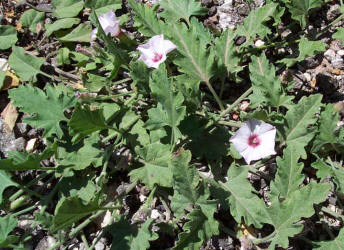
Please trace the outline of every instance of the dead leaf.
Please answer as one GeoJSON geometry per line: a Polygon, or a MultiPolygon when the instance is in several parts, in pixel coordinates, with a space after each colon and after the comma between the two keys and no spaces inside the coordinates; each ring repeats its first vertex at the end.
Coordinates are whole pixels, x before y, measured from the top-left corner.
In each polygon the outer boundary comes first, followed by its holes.
{"type": "Polygon", "coordinates": [[[1,90],[6,90],[15,87],[19,86],[20,82],[18,77],[14,74],[7,70],[5,74],[5,80],[4,78],[3,88],[2,86],[1,90]]]}
{"type": "Polygon", "coordinates": [[[5,12],[5,16],[6,18],[10,18],[14,17],[14,13],[15,14],[13,9],[10,10],[5,12]]]}
{"type": "Polygon", "coordinates": [[[6,123],[7,128],[9,131],[10,132],[12,131],[15,125],[15,123],[18,117],[18,113],[16,109],[12,104],[12,102],[9,102],[7,106],[4,109],[1,114],[1,118],[3,118],[5,125],[6,123]]]}
{"type": "Polygon", "coordinates": [[[18,32],[23,32],[22,25],[20,22],[17,22],[16,25],[16,27],[15,27],[18,32]]]}
{"type": "Polygon", "coordinates": [[[245,224],[241,224],[241,230],[245,236],[250,237],[250,236],[257,237],[257,233],[256,235],[255,230],[252,226],[248,226],[245,224]]]}

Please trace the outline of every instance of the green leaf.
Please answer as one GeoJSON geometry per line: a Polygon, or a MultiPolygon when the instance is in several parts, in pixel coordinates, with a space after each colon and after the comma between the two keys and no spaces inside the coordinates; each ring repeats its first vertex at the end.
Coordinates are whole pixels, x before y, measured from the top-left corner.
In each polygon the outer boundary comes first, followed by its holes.
{"type": "MultiPolygon", "coordinates": [[[[11,186],[17,186],[17,183],[16,183],[12,181],[10,176],[6,171],[0,170],[0,205],[2,202],[2,195],[6,188],[10,187],[11,186]]],[[[1,162],[4,160],[1,160],[0,163],[1,165],[1,162]]],[[[0,226],[1,228],[1,224],[0,222],[0,226]]]]}
{"type": "Polygon", "coordinates": [[[36,27],[38,23],[44,24],[45,13],[44,12],[40,12],[33,9],[28,9],[30,10],[25,11],[20,18],[19,21],[22,25],[24,27],[29,27],[29,30],[34,33],[36,33],[36,27]]]}
{"type": "Polygon", "coordinates": [[[16,152],[18,151],[9,152],[9,155],[7,159],[4,159],[0,160],[0,169],[8,171],[16,171],[33,170],[37,169],[44,170],[44,167],[40,167],[40,163],[42,160],[50,158],[55,152],[52,148],[48,148],[41,154],[30,154],[26,152],[16,152]]]}
{"type": "Polygon", "coordinates": [[[51,24],[47,24],[45,25],[46,31],[46,35],[49,36],[54,32],[57,31],[61,29],[66,29],[70,28],[76,24],[78,24],[80,23],[80,19],[78,18],[63,18],[65,19],[60,19],[51,24]]]}
{"type": "Polygon", "coordinates": [[[44,128],[43,137],[48,137],[55,134],[59,137],[62,136],[62,131],[59,125],[60,121],[65,121],[67,120],[64,114],[65,110],[73,106],[75,102],[74,96],[70,97],[67,94],[67,89],[62,84],[55,88],[50,85],[46,85],[46,92],[45,92],[38,88],[28,85],[24,86],[20,86],[17,88],[9,91],[9,96],[12,101],[14,106],[19,107],[21,111],[30,114],[32,117],[25,117],[22,121],[36,128],[44,128]]]}
{"type": "Polygon", "coordinates": [[[308,185],[296,191],[291,194],[290,198],[281,203],[276,199],[268,209],[268,214],[271,220],[271,224],[273,225],[275,230],[272,235],[271,242],[269,249],[274,250],[276,245],[286,248],[289,246],[288,238],[289,238],[301,232],[303,228],[303,224],[295,224],[303,218],[307,218],[313,215],[315,211],[314,210],[313,205],[325,201],[329,191],[330,191],[331,187],[329,184],[318,184],[312,181],[308,185]]]}
{"type": "Polygon", "coordinates": [[[151,37],[155,35],[162,34],[167,31],[166,30],[166,24],[163,22],[157,19],[157,16],[155,11],[151,8],[144,4],[138,3],[133,0],[128,0],[128,2],[132,10],[135,14],[135,25],[139,27],[139,32],[148,37],[151,37]]]}
{"type": "Polygon", "coordinates": [[[308,15],[309,11],[315,8],[321,7],[324,1],[320,0],[291,0],[289,4],[287,3],[288,10],[289,10],[292,15],[292,18],[297,21],[299,21],[300,24],[302,28],[305,28],[308,22],[308,15]]]}
{"type": "Polygon", "coordinates": [[[337,39],[341,40],[342,44],[344,44],[344,28],[337,28],[336,34],[335,32],[332,37],[333,39],[337,39]]]}
{"type": "Polygon", "coordinates": [[[122,217],[120,217],[119,221],[116,222],[106,228],[106,229],[113,237],[112,243],[111,250],[115,250],[119,249],[124,250],[142,250],[149,249],[150,245],[149,241],[157,240],[159,234],[153,232],[151,228],[153,223],[153,219],[149,218],[137,229],[126,220],[122,217]]]}
{"type": "Polygon", "coordinates": [[[172,128],[173,139],[175,143],[181,136],[181,133],[178,127],[181,122],[185,116],[186,111],[186,107],[182,106],[184,99],[181,93],[175,93],[172,80],[167,78],[167,72],[164,67],[160,67],[159,70],[154,71],[150,80],[149,85],[152,93],[155,98],[158,102],[158,107],[148,110],[149,119],[146,123],[148,129],[159,129],[164,126],[168,126],[172,128]]]}
{"type": "Polygon", "coordinates": [[[184,73],[188,75],[195,80],[199,80],[203,82],[209,83],[215,72],[214,51],[211,49],[206,49],[204,42],[199,39],[200,35],[196,31],[195,29],[188,29],[184,23],[172,23],[170,27],[171,34],[170,35],[172,41],[178,46],[178,50],[182,56],[177,57],[174,61],[177,66],[179,66],[179,70],[184,73]]]}
{"type": "Polygon", "coordinates": [[[244,36],[246,39],[245,43],[241,46],[247,46],[252,44],[257,35],[262,38],[267,35],[271,33],[270,29],[263,24],[271,18],[277,19],[281,13],[277,12],[278,3],[269,3],[264,6],[250,12],[250,13],[245,19],[243,25],[238,26],[236,33],[237,36],[244,36]]]}
{"type": "Polygon", "coordinates": [[[319,129],[317,134],[313,143],[312,151],[317,152],[321,150],[326,152],[331,150],[339,153],[344,151],[344,143],[343,138],[340,137],[339,133],[339,129],[337,129],[337,124],[339,120],[339,113],[334,109],[333,104],[327,104],[319,119],[319,129]]]}
{"type": "Polygon", "coordinates": [[[145,250],[149,248],[151,246],[150,245],[149,241],[153,241],[159,238],[159,235],[153,231],[151,227],[152,227],[153,219],[149,218],[143,223],[138,231],[137,235],[134,237],[131,243],[130,249],[133,250],[145,250]]]}
{"type": "Polygon", "coordinates": [[[71,169],[76,170],[81,170],[85,169],[91,165],[91,164],[95,167],[99,166],[102,163],[98,161],[102,159],[102,151],[98,144],[99,138],[97,134],[94,135],[84,140],[84,146],[77,150],[69,153],[59,154],[58,164],[59,172],[63,171],[64,173],[68,173],[65,171],[70,171],[71,169]]]}
{"type": "Polygon", "coordinates": [[[191,16],[198,16],[205,15],[207,12],[207,8],[202,7],[200,2],[199,2],[192,0],[163,0],[159,2],[160,5],[164,10],[161,14],[162,17],[166,19],[170,22],[176,22],[181,19],[184,19],[188,24],[191,16]]]}
{"type": "MultiPolygon", "coordinates": [[[[121,8],[122,6],[122,0],[86,0],[85,3],[85,7],[93,9],[95,9],[97,15],[99,16],[111,10],[115,11],[121,8]]],[[[96,23],[93,16],[90,16],[90,19],[93,24],[95,24],[96,23]]]]}
{"type": "Polygon", "coordinates": [[[316,94],[308,97],[304,97],[299,101],[297,105],[292,106],[286,114],[284,124],[282,131],[281,131],[284,139],[283,144],[291,145],[295,146],[296,152],[304,159],[306,160],[307,154],[304,148],[315,135],[315,128],[308,129],[309,126],[315,124],[317,118],[314,116],[321,106],[322,95],[316,94]]]}
{"type": "Polygon", "coordinates": [[[103,114],[103,110],[101,109],[90,110],[90,106],[88,105],[80,106],[82,105],[77,105],[69,122],[70,132],[74,137],[72,141],[77,142],[83,138],[97,131],[109,128],[108,127],[105,122],[105,119],[103,114]]]}
{"type": "Polygon", "coordinates": [[[222,33],[220,37],[216,38],[215,45],[215,51],[217,56],[220,60],[220,63],[224,65],[226,68],[228,73],[231,74],[235,74],[243,69],[240,65],[240,61],[241,61],[239,54],[238,56],[238,50],[235,45],[234,41],[235,35],[234,31],[227,29],[222,33]]]}
{"type": "Polygon", "coordinates": [[[53,219],[53,223],[51,227],[51,231],[55,232],[59,230],[64,229],[88,215],[98,210],[99,208],[97,202],[92,202],[88,204],[84,204],[82,200],[75,196],[70,197],[61,199],[56,206],[55,215],[53,219]]]}
{"type": "Polygon", "coordinates": [[[178,155],[172,159],[173,171],[173,184],[174,194],[171,201],[171,208],[174,213],[174,217],[181,218],[184,214],[184,210],[193,206],[203,204],[207,204],[207,199],[209,195],[209,191],[205,190],[205,186],[199,183],[199,176],[197,170],[193,167],[188,166],[191,159],[191,155],[190,151],[181,150],[178,155]]]}
{"type": "Polygon", "coordinates": [[[17,225],[18,224],[18,220],[13,216],[11,215],[7,215],[9,216],[1,217],[0,218],[0,247],[6,247],[4,248],[10,247],[9,244],[11,244],[17,241],[19,237],[17,236],[9,236],[9,235],[17,225]]]}
{"type": "Polygon", "coordinates": [[[24,49],[21,47],[12,46],[12,52],[10,56],[8,61],[10,66],[20,78],[22,82],[23,81],[31,81],[29,80],[37,81],[36,75],[41,74],[49,78],[52,78],[49,75],[41,71],[40,69],[43,64],[45,60],[44,58],[36,57],[25,53],[24,49]]]}
{"type": "Polygon", "coordinates": [[[169,145],[165,145],[158,142],[150,144],[142,148],[136,149],[138,155],[142,158],[141,162],[145,165],[137,169],[133,170],[129,173],[130,178],[132,182],[139,180],[141,181],[151,189],[153,188],[155,184],[164,187],[171,187],[172,185],[171,154],[169,145]]]}
{"type": "Polygon", "coordinates": [[[5,72],[0,70],[0,91],[4,86],[4,82],[6,75],[6,73],[5,72]]]}
{"type": "Polygon", "coordinates": [[[83,23],[79,25],[68,34],[58,39],[61,41],[64,42],[90,42],[91,40],[91,36],[92,28],[90,24],[83,23]]]}
{"type": "Polygon", "coordinates": [[[264,53],[261,57],[252,56],[251,59],[252,61],[249,65],[250,74],[250,78],[252,83],[253,93],[250,98],[253,106],[256,106],[260,104],[265,103],[270,106],[276,107],[283,106],[288,107],[292,106],[292,96],[287,96],[282,88],[282,83],[280,77],[275,75],[276,70],[274,66],[269,63],[264,53]]]}
{"type": "Polygon", "coordinates": [[[309,41],[306,37],[302,36],[299,43],[299,54],[297,58],[285,58],[277,62],[281,63],[285,63],[288,68],[297,62],[301,62],[302,61],[307,57],[323,52],[326,48],[326,44],[321,41],[309,41]]]}
{"type": "Polygon", "coordinates": [[[277,167],[277,172],[275,176],[275,180],[271,184],[271,192],[270,196],[278,200],[282,200],[289,199],[293,192],[298,190],[304,179],[304,175],[301,172],[303,168],[303,163],[298,163],[300,156],[296,151],[296,147],[295,149],[292,145],[283,150],[283,158],[279,157],[276,160],[278,168],[277,167]]]}
{"type": "Polygon", "coordinates": [[[253,225],[258,228],[262,227],[263,223],[267,223],[270,222],[264,201],[254,194],[254,190],[247,178],[249,169],[242,167],[238,167],[233,164],[228,170],[227,176],[229,180],[225,183],[220,182],[222,188],[229,194],[228,201],[230,209],[232,215],[238,223],[242,223],[242,217],[244,220],[246,225],[253,225]]]}
{"type": "Polygon", "coordinates": [[[338,236],[334,239],[329,241],[313,242],[313,249],[330,250],[342,250],[344,245],[344,229],[342,228],[339,232],[338,236]]]}
{"type": "Polygon", "coordinates": [[[187,249],[200,249],[203,244],[214,235],[219,234],[218,226],[218,222],[211,217],[206,216],[203,211],[199,209],[194,209],[189,213],[187,217],[186,217],[189,221],[185,223],[184,228],[183,226],[184,231],[178,235],[178,240],[174,249],[178,250],[187,249]]]}
{"type": "Polygon", "coordinates": [[[135,61],[131,63],[130,64],[130,75],[133,81],[132,86],[132,88],[137,88],[139,93],[141,93],[145,95],[149,95],[150,94],[149,83],[150,70],[141,60],[139,61],[135,61]]]}
{"type": "Polygon", "coordinates": [[[73,17],[77,16],[84,6],[84,2],[79,0],[53,0],[51,3],[55,8],[53,15],[58,18],[64,18],[73,17]]]}
{"type": "Polygon", "coordinates": [[[317,171],[316,173],[317,177],[323,180],[326,178],[330,177],[332,181],[336,184],[335,189],[337,192],[344,193],[344,170],[341,164],[334,162],[330,160],[325,161],[319,158],[316,162],[312,163],[312,167],[313,167],[318,170],[317,171]]]}
{"type": "Polygon", "coordinates": [[[16,43],[18,39],[17,37],[17,33],[16,29],[12,26],[8,25],[0,25],[0,50],[5,50],[10,48],[16,43]]]}

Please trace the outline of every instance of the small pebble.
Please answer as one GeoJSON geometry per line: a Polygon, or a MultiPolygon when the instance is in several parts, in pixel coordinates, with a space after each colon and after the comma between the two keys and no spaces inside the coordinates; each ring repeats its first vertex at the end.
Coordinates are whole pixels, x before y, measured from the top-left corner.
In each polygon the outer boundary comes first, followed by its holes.
{"type": "Polygon", "coordinates": [[[343,57],[344,55],[344,50],[338,50],[337,53],[338,55],[343,57]]]}
{"type": "Polygon", "coordinates": [[[258,48],[264,46],[265,44],[265,42],[261,40],[257,40],[254,45],[256,45],[254,46],[258,48]]]}
{"type": "Polygon", "coordinates": [[[332,68],[333,67],[335,69],[344,69],[344,61],[342,57],[338,55],[331,61],[332,68]]]}
{"type": "Polygon", "coordinates": [[[308,73],[304,73],[303,75],[306,81],[309,82],[311,81],[311,75],[308,73]]]}
{"type": "Polygon", "coordinates": [[[32,138],[34,139],[30,139],[27,143],[26,148],[25,148],[28,153],[32,153],[36,147],[37,143],[37,138],[32,138]]]}
{"type": "Polygon", "coordinates": [[[23,135],[27,132],[28,126],[26,123],[18,123],[17,122],[16,127],[21,134],[22,135],[23,135]]]}
{"type": "Polygon", "coordinates": [[[158,219],[160,216],[160,214],[158,210],[156,209],[152,209],[151,212],[151,218],[154,219],[158,219]]]}
{"type": "Polygon", "coordinates": [[[328,49],[324,54],[325,58],[329,61],[331,61],[335,58],[336,54],[335,56],[335,51],[331,49],[328,49]]]}

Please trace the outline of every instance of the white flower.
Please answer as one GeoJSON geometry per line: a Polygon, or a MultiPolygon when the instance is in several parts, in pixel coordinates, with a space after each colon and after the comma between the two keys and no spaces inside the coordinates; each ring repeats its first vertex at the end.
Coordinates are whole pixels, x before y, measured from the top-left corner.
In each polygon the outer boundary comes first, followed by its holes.
{"type": "MultiPolygon", "coordinates": [[[[112,9],[110,11],[99,16],[99,22],[106,35],[110,33],[112,37],[113,36],[117,36],[120,34],[121,30],[119,24],[120,22],[121,21],[116,19],[116,16],[112,9]]],[[[97,28],[96,28],[94,29],[93,29],[91,34],[91,38],[93,41],[96,37],[97,32],[97,28]]]]}
{"type": "Polygon", "coordinates": [[[148,67],[158,68],[160,64],[166,60],[166,54],[177,48],[177,46],[170,41],[168,40],[164,40],[162,33],[161,35],[156,35],[149,39],[147,43],[138,46],[137,49],[138,50],[142,53],[138,60],[142,60],[148,67]]]}
{"type": "Polygon", "coordinates": [[[275,145],[276,128],[273,126],[264,122],[254,119],[250,119],[232,136],[230,140],[234,145],[234,146],[239,152],[243,157],[248,165],[252,161],[261,159],[270,155],[276,154],[274,149],[275,145]]]}

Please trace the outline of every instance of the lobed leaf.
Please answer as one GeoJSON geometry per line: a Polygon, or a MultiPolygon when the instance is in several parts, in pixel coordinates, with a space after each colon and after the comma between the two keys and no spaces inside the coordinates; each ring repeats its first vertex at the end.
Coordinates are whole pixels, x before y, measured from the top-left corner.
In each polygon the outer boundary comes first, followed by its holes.
{"type": "MultiPolygon", "coordinates": [[[[6,188],[13,186],[18,186],[16,185],[18,184],[11,180],[11,177],[6,171],[0,170],[0,205],[2,202],[2,198],[3,192],[4,192],[6,188]]],[[[3,161],[2,159],[1,161],[3,161]]],[[[1,226],[1,222],[0,224],[1,226]]],[[[1,235],[0,237],[1,239],[1,235]]]]}
{"type": "Polygon", "coordinates": [[[16,29],[12,26],[8,25],[0,25],[0,50],[5,50],[10,48],[18,41],[16,29]]]}
{"type": "Polygon", "coordinates": [[[30,10],[26,10],[21,16],[19,20],[19,21],[23,27],[29,27],[29,30],[34,33],[36,33],[36,28],[38,23],[44,24],[45,13],[44,12],[40,12],[33,9],[28,9],[30,10]]]}

